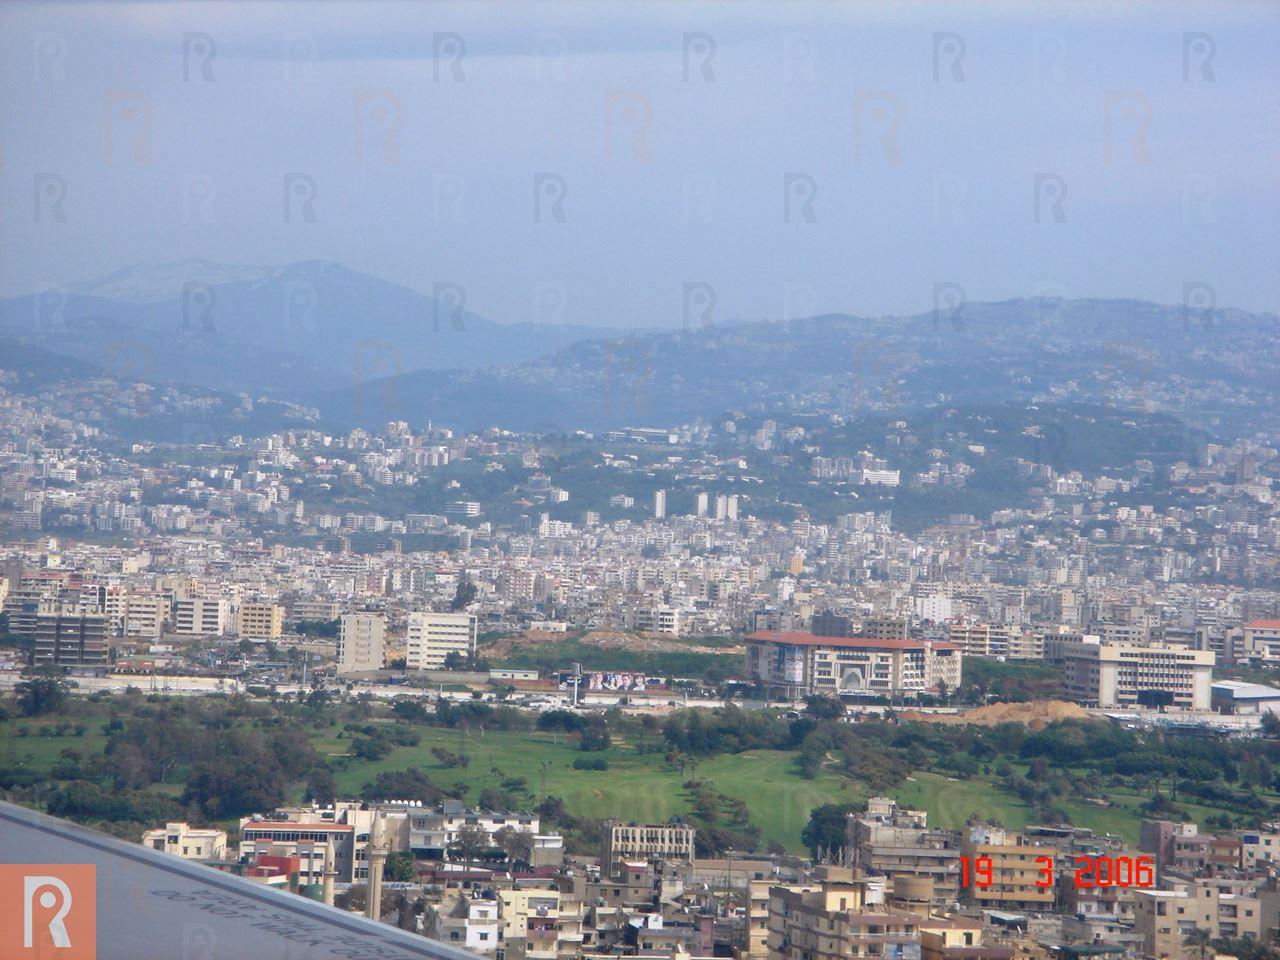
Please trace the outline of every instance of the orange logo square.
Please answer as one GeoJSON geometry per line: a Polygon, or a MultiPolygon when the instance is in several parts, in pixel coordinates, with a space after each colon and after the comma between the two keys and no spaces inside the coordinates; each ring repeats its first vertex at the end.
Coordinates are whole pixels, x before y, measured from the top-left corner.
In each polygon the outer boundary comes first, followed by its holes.
{"type": "Polygon", "coordinates": [[[0,956],[8,960],[96,960],[96,864],[0,864],[0,956]]]}

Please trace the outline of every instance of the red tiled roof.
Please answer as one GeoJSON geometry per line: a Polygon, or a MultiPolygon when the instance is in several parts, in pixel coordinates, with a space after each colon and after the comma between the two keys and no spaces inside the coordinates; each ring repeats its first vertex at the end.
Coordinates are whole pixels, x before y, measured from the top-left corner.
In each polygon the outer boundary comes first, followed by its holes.
{"type": "Polygon", "coordinates": [[[1280,630],[1280,620],[1274,619],[1265,619],[1261,620],[1256,620],[1246,624],[1246,628],[1253,629],[1280,630]]]}
{"type": "MultiPolygon", "coordinates": [[[[899,638],[879,639],[864,637],[838,637],[818,636],[800,632],[778,631],[761,631],[746,636],[748,642],[767,642],[806,646],[824,646],[869,649],[898,650],[916,650],[925,649],[926,641],[899,638]]],[[[951,650],[960,649],[957,645],[943,641],[934,641],[929,644],[934,650],[951,650]]]]}

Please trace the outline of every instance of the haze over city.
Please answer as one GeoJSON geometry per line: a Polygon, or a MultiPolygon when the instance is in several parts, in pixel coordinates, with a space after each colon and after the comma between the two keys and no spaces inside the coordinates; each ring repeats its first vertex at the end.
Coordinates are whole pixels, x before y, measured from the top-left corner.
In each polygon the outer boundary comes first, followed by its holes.
{"type": "Polygon", "coordinates": [[[1280,960],[1280,274],[1276,270],[1280,6],[1242,3],[284,2],[18,2],[0,9],[0,960],[1280,960]]]}
{"type": "Polygon", "coordinates": [[[1266,311],[1277,307],[1276,271],[1265,269],[1277,213],[1277,9],[1259,4],[1064,4],[1031,10],[1004,3],[866,5],[509,4],[184,4],[10,3],[0,10],[4,225],[0,290],[9,295],[96,278],[128,265],[196,259],[257,266],[326,259],[428,292],[436,281],[464,285],[471,309],[500,322],[543,321],[640,328],[680,326],[684,282],[705,282],[715,290],[714,318],[773,319],[821,313],[908,314],[931,309],[935,282],[959,282],[976,301],[1022,296],[1133,297],[1177,304],[1188,280],[1212,284],[1221,304],[1266,311]],[[58,206],[32,216],[33,174],[53,174],[58,206]],[[297,208],[286,223],[285,176],[293,174],[297,208]]]}

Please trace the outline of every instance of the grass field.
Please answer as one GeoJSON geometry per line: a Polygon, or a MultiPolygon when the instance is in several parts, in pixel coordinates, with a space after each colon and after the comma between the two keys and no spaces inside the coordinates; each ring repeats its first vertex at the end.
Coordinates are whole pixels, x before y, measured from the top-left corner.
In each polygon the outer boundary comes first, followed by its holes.
{"type": "MultiPolygon", "coordinates": [[[[682,783],[696,777],[728,797],[745,801],[764,843],[773,840],[798,853],[803,848],[799,837],[812,809],[824,803],[862,803],[870,793],[863,782],[827,771],[812,781],[797,775],[794,753],[762,750],[712,757],[682,771],[666,763],[661,752],[641,753],[634,743],[619,742],[602,754],[586,754],[551,733],[488,731],[483,734],[416,725],[421,741],[416,747],[400,747],[378,762],[349,757],[350,740],[337,738],[337,726],[315,735],[316,750],[333,761],[340,793],[352,797],[380,771],[422,768],[440,787],[462,786],[473,802],[484,788],[500,786],[504,779],[524,778],[529,788],[523,802],[532,807],[543,795],[559,795],[574,816],[655,821],[691,811],[692,797],[682,783]],[[433,746],[469,756],[467,768],[445,768],[430,752],[433,746]],[[606,771],[574,770],[572,761],[588,756],[604,757],[611,767],[606,771]]],[[[998,819],[1014,829],[1026,826],[1033,815],[1025,803],[983,779],[958,780],[934,773],[918,772],[890,794],[904,806],[928,811],[930,825],[958,829],[971,814],[998,819]]],[[[40,730],[56,723],[49,720],[11,720],[0,723],[0,767],[20,767],[47,772],[67,746],[86,756],[101,753],[106,741],[99,718],[87,720],[84,736],[40,737],[40,730]],[[17,736],[19,727],[27,728],[28,736],[17,736]]],[[[1073,823],[1136,842],[1146,795],[1131,789],[1110,790],[1106,796],[1115,806],[1102,807],[1077,799],[1063,803],[1073,823]]],[[[1199,822],[1222,811],[1179,798],[1176,805],[1199,822]]],[[[152,791],[179,797],[182,783],[153,784],[152,791]]],[[[294,786],[294,799],[302,800],[303,784],[294,786]]],[[[1262,791],[1264,799],[1275,803],[1272,791],[1262,791]]],[[[1025,776],[1025,765],[1013,764],[1025,776]]]]}
{"type": "MultiPolygon", "coordinates": [[[[424,726],[420,745],[400,748],[376,763],[345,759],[345,767],[336,774],[340,790],[353,794],[380,771],[420,767],[439,785],[463,784],[473,800],[481,789],[511,777],[525,777],[535,800],[544,794],[560,796],[573,814],[585,817],[660,820],[688,811],[692,801],[682,781],[697,777],[728,797],[744,800],[749,806],[752,822],[761,828],[764,841],[775,840],[792,850],[801,850],[800,834],[813,808],[824,803],[857,801],[867,796],[860,784],[829,774],[808,781],[795,773],[794,754],[778,751],[759,751],[713,757],[682,773],[665,762],[661,753],[639,753],[624,746],[593,755],[609,760],[609,771],[573,770],[572,761],[588,755],[545,734],[489,731],[482,737],[424,726]],[[470,755],[471,763],[466,769],[443,767],[430,752],[432,746],[470,755]]],[[[345,755],[346,740],[318,739],[316,748],[334,758],[345,755]]]]}
{"type": "Polygon", "coordinates": [[[87,756],[102,752],[107,738],[101,733],[100,724],[88,723],[84,736],[39,736],[40,729],[56,727],[56,721],[25,720],[0,723],[0,766],[20,766],[46,771],[59,759],[59,755],[64,748],[72,748],[87,756]],[[26,728],[30,733],[24,737],[18,735],[19,728],[26,728]]]}
{"type": "Polygon", "coordinates": [[[891,793],[893,798],[908,808],[926,810],[929,815],[929,825],[959,830],[972,813],[999,820],[1009,827],[1020,828],[1027,825],[1031,810],[1017,798],[996,790],[988,781],[978,779],[956,780],[932,773],[917,772],[899,788],[891,793]]]}

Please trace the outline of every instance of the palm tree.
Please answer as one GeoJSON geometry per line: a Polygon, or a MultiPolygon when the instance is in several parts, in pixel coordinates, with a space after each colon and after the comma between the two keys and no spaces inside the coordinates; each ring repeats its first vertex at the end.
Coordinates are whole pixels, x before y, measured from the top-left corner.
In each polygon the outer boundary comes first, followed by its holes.
{"type": "Polygon", "coordinates": [[[1275,950],[1263,943],[1254,934],[1247,934],[1238,938],[1223,937],[1212,942],[1212,946],[1220,952],[1230,954],[1241,960],[1275,960],[1278,954],[1275,950]]]}
{"type": "Polygon", "coordinates": [[[1200,960],[1205,960],[1206,955],[1212,939],[1210,931],[1202,928],[1196,927],[1183,938],[1183,947],[1189,947],[1196,948],[1199,954],[1200,960]]]}

